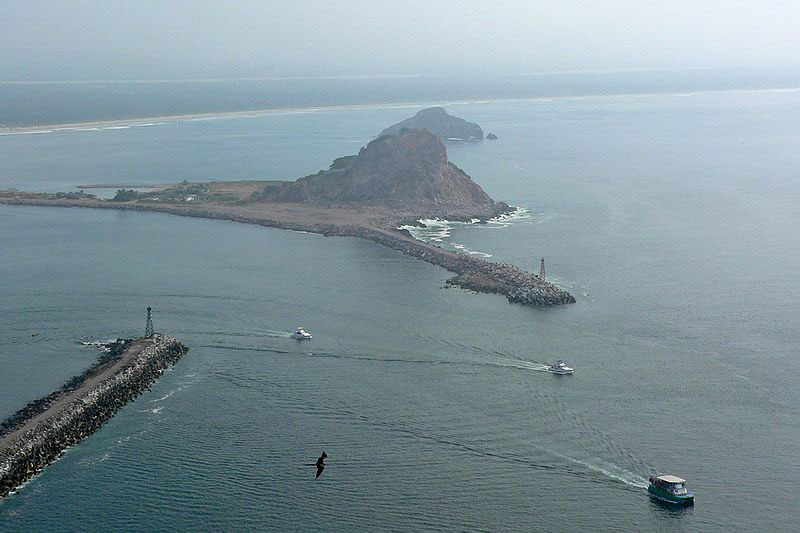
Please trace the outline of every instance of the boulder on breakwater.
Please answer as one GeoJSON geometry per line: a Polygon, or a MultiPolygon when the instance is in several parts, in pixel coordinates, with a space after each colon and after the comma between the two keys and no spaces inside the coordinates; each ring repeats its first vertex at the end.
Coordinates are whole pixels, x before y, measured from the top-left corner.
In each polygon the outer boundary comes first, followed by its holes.
{"type": "Polygon", "coordinates": [[[104,354],[99,362],[83,374],[72,379],[61,390],[30,404],[5,421],[0,436],[0,499],[5,496],[63,454],[66,449],[97,430],[122,407],[146,390],[168,368],[176,363],[189,349],[176,339],[160,333],[150,338],[125,341],[123,351],[109,358],[104,354]]]}

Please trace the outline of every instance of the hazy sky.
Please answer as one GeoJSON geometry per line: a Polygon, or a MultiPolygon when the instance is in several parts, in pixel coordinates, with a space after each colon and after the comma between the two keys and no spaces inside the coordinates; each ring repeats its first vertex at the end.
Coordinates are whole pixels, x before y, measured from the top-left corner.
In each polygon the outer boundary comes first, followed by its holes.
{"type": "Polygon", "coordinates": [[[457,71],[526,72],[549,70],[686,67],[772,66],[800,68],[800,0],[747,2],[727,1],[486,1],[454,0],[237,1],[101,0],[74,1],[0,0],[0,79],[29,79],[142,77],[146,78],[252,76],[355,73],[428,73],[457,71]]]}

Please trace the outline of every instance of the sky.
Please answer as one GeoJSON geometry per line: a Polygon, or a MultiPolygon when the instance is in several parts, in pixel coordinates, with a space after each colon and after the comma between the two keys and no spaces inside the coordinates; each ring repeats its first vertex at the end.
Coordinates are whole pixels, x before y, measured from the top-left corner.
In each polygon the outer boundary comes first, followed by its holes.
{"type": "Polygon", "coordinates": [[[361,74],[531,73],[549,71],[682,68],[770,67],[800,69],[800,1],[605,1],[341,0],[250,1],[152,0],[0,0],[0,79],[144,79],[295,76],[361,74]]]}

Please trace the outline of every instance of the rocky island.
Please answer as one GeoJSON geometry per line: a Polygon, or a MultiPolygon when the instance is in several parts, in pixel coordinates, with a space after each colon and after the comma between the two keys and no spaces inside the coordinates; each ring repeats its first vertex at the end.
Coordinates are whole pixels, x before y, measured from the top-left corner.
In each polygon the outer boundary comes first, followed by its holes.
{"type": "Polygon", "coordinates": [[[432,107],[421,110],[413,116],[383,130],[378,137],[386,135],[396,135],[406,129],[426,129],[444,141],[450,140],[479,141],[483,139],[483,131],[479,125],[451,115],[443,107],[432,107]]]}
{"type": "Polygon", "coordinates": [[[510,265],[488,261],[421,242],[399,227],[418,224],[420,219],[437,218],[464,221],[483,221],[515,211],[508,204],[492,200],[465,172],[448,160],[445,147],[437,136],[424,129],[404,129],[396,134],[383,135],[367,144],[356,154],[335,159],[328,169],[294,181],[254,181],[182,183],[148,192],[121,190],[113,200],[103,200],[83,193],[53,194],[0,191],[0,203],[28,205],[103,208],[163,212],[186,216],[229,220],[285,229],[306,231],[331,236],[351,236],[370,240],[442,267],[456,274],[447,283],[476,291],[501,294],[511,301],[531,305],[555,305],[575,302],[572,295],[539,277],[510,265]]]}

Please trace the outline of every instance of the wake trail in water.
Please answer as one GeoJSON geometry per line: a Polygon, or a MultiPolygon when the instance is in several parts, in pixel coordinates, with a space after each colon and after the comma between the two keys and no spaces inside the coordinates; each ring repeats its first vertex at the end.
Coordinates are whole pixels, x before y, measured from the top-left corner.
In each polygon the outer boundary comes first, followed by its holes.
{"type": "MultiPolygon", "coordinates": [[[[575,414],[566,410],[557,397],[549,397],[543,403],[553,408],[539,412],[541,416],[553,418],[554,428],[563,433],[566,438],[576,442],[583,440],[589,449],[595,448],[595,452],[586,457],[566,451],[560,451],[550,446],[533,443],[527,444],[538,452],[556,460],[536,460],[536,453],[523,455],[488,449],[479,445],[435,434],[425,430],[393,422],[379,420],[343,406],[322,405],[313,407],[340,416],[361,421],[414,437],[461,449],[467,452],[533,468],[560,471],[575,477],[598,476],[602,479],[609,479],[634,489],[643,489],[647,487],[645,478],[619,464],[636,464],[636,470],[647,471],[653,470],[648,465],[617,445],[608,437],[575,414]],[[618,457],[622,463],[615,462],[607,456],[618,457]]],[[[524,360],[502,352],[491,352],[496,357],[503,357],[509,360],[485,362],[381,357],[353,354],[341,354],[329,352],[309,352],[304,356],[311,357],[390,363],[432,365],[447,365],[473,367],[494,367],[515,368],[531,371],[547,372],[548,366],[542,363],[524,360]]],[[[217,371],[215,377],[236,386],[255,391],[262,390],[265,385],[283,390],[294,390],[293,386],[261,377],[253,377],[217,371]]],[[[216,348],[285,354],[294,352],[270,349],[209,345],[216,348]]],[[[307,401],[297,396],[292,402],[308,408],[307,401]]]]}
{"type": "Polygon", "coordinates": [[[210,348],[227,350],[271,353],[280,354],[292,354],[297,353],[293,351],[268,348],[264,348],[240,346],[213,344],[208,344],[204,345],[198,345],[197,348],[210,348]]]}
{"type": "Polygon", "coordinates": [[[415,437],[433,441],[437,443],[458,448],[474,454],[497,459],[534,468],[564,472],[575,477],[585,477],[585,469],[633,488],[642,489],[647,488],[647,482],[643,477],[617,465],[601,459],[587,460],[582,460],[543,446],[533,445],[534,448],[544,453],[555,457],[568,464],[577,465],[583,468],[571,468],[562,464],[554,464],[542,461],[536,461],[527,456],[494,451],[451,439],[440,437],[424,431],[413,428],[401,427],[395,424],[372,420],[369,417],[345,410],[347,414],[368,422],[390,428],[415,437]]]}
{"type": "Polygon", "coordinates": [[[348,355],[326,352],[310,352],[306,356],[324,358],[395,363],[462,366],[475,367],[489,367],[512,368],[546,372],[549,366],[541,363],[522,360],[503,362],[457,361],[459,360],[425,359],[393,358],[391,357],[378,357],[366,355],[348,355]]]}
{"type": "Polygon", "coordinates": [[[621,482],[632,487],[646,489],[648,485],[645,478],[621,467],[612,463],[597,459],[591,462],[572,457],[551,449],[543,448],[539,448],[544,451],[561,459],[567,461],[583,466],[594,472],[601,474],[607,477],[621,482]]]}
{"type": "MultiPolygon", "coordinates": [[[[482,356],[489,356],[494,360],[478,361],[447,359],[426,359],[402,357],[381,357],[366,353],[340,353],[321,351],[313,351],[305,352],[305,356],[344,360],[427,365],[448,365],[484,368],[506,368],[542,372],[548,372],[549,364],[543,362],[528,360],[505,353],[496,351],[488,350],[475,346],[469,346],[446,340],[441,340],[446,345],[457,350],[472,351],[482,356]]],[[[296,350],[273,347],[253,346],[217,342],[198,345],[197,348],[208,348],[234,351],[272,353],[281,355],[296,354],[296,350]]],[[[268,330],[264,333],[254,336],[259,337],[269,337],[291,339],[291,334],[285,331],[268,330]]],[[[248,337],[248,334],[231,333],[226,335],[232,337],[248,337]]]]}
{"type": "Polygon", "coordinates": [[[284,338],[288,339],[291,338],[291,332],[280,330],[266,330],[262,335],[266,337],[277,338],[284,338]]]}
{"type": "Polygon", "coordinates": [[[290,333],[286,331],[274,330],[264,330],[257,332],[240,332],[218,331],[199,331],[177,330],[176,329],[175,334],[203,335],[215,337],[230,337],[253,338],[290,338],[290,333]]]}
{"type": "MultiPolygon", "coordinates": [[[[636,464],[636,471],[652,471],[651,467],[631,453],[621,448],[609,437],[598,430],[578,415],[569,411],[557,397],[550,397],[544,390],[539,395],[545,394],[548,398],[543,404],[546,408],[540,414],[553,420],[553,427],[573,442],[588,441],[587,457],[569,452],[560,451],[544,445],[530,444],[538,451],[561,460],[554,466],[522,456],[482,449],[467,443],[440,437],[415,429],[377,421],[346,409],[336,411],[362,420],[383,425],[414,436],[461,448],[476,453],[538,468],[564,470],[563,462],[574,466],[566,471],[573,475],[586,475],[587,470],[602,477],[614,480],[632,488],[640,489],[648,487],[645,478],[619,464],[636,464]],[[594,447],[594,453],[588,451],[594,447]]],[[[455,367],[482,368],[507,368],[548,373],[549,364],[528,360],[507,352],[466,345],[453,341],[442,341],[450,347],[459,350],[469,350],[492,359],[488,361],[474,361],[396,357],[378,357],[368,354],[316,351],[304,353],[306,357],[386,363],[422,365],[451,365],[455,367]]],[[[240,376],[218,376],[235,385],[257,390],[265,384],[264,379],[244,378],[240,376]]],[[[297,352],[277,349],[212,344],[205,347],[234,350],[286,354],[297,354],[297,352]]],[[[269,385],[284,387],[276,382],[269,385]]]]}
{"type": "Polygon", "coordinates": [[[322,409],[392,431],[410,436],[414,438],[428,440],[444,446],[453,447],[474,455],[485,457],[527,467],[564,473],[571,476],[585,478],[589,473],[621,483],[627,487],[638,489],[646,488],[647,484],[644,478],[618,465],[601,459],[583,460],[573,457],[547,447],[531,444],[535,450],[560,460],[556,462],[549,460],[534,460],[531,455],[522,455],[487,449],[483,447],[442,436],[417,428],[372,418],[341,406],[337,408],[326,405],[322,409]]]}

